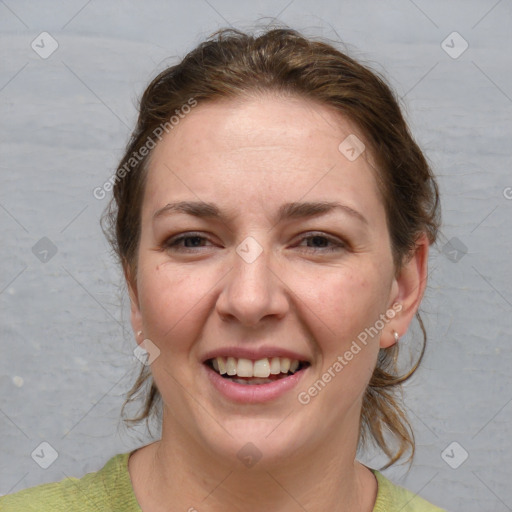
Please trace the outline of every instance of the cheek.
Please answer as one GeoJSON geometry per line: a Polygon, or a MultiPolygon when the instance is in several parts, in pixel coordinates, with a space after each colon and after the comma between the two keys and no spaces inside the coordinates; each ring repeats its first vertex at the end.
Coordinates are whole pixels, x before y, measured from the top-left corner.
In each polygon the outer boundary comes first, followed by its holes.
{"type": "Polygon", "coordinates": [[[317,340],[322,347],[324,353],[342,349],[354,339],[366,328],[374,324],[380,314],[384,312],[387,305],[388,290],[381,271],[374,265],[369,264],[357,267],[341,267],[335,268],[329,273],[322,272],[322,276],[313,276],[306,273],[296,279],[295,283],[297,296],[301,297],[305,305],[311,312],[309,316],[316,320],[320,333],[325,334],[317,340]]]}
{"type": "MultiPolygon", "coordinates": [[[[368,271],[364,273],[347,272],[322,280],[321,292],[311,298],[310,307],[314,308],[312,320],[318,326],[312,328],[318,348],[321,352],[320,365],[315,382],[328,380],[325,393],[322,390],[322,397],[316,404],[326,411],[325,416],[335,418],[346,413],[348,409],[362,397],[372,376],[378,358],[380,333],[372,337],[368,333],[367,329],[374,326],[380,315],[385,311],[386,300],[383,288],[373,272],[368,271]]],[[[316,394],[316,388],[311,391],[316,394]]]]}
{"type": "MultiPolygon", "coordinates": [[[[139,282],[139,297],[144,328],[148,337],[161,347],[168,347],[171,339],[176,341],[191,339],[191,336],[201,324],[197,321],[207,299],[207,292],[210,287],[207,280],[203,279],[196,273],[191,273],[185,269],[174,267],[164,264],[157,264],[152,266],[147,266],[141,274],[139,282]]],[[[173,348],[178,349],[184,343],[173,343],[173,348]]]]}

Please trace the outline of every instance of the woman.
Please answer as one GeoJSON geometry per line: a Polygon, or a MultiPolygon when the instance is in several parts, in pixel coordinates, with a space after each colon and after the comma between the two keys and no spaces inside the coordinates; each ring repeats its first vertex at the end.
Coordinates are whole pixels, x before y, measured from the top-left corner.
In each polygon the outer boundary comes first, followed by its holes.
{"type": "Polygon", "coordinates": [[[128,454],[115,456],[99,473],[27,490],[1,500],[2,510],[218,511],[222,510],[337,511],[433,511],[440,510],[355,460],[358,445],[373,440],[393,463],[414,452],[414,439],[395,393],[420,362],[404,374],[396,368],[399,343],[416,314],[426,286],[428,248],[435,240],[439,220],[437,184],[423,155],[411,137],[392,92],[378,76],[326,43],[311,41],[292,30],[271,30],[257,37],[230,30],[220,31],[152,81],[142,97],[138,122],[125,155],[111,181],[115,196],[105,220],[122,265],[131,298],[131,321],[139,347],[135,353],[145,363],[127,401],[146,391],[145,406],[137,421],[161,413],[162,439],[128,454]]]}

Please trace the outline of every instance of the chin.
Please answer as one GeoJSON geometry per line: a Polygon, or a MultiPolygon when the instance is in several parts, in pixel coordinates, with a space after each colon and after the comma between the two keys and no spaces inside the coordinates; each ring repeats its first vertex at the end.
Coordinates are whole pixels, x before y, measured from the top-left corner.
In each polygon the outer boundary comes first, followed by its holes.
{"type": "Polygon", "coordinates": [[[242,470],[244,466],[251,468],[256,465],[260,469],[269,469],[278,465],[282,465],[285,460],[289,463],[290,459],[296,457],[298,452],[307,444],[307,429],[296,420],[291,422],[284,420],[286,413],[280,417],[260,418],[237,417],[231,420],[225,419],[222,425],[226,430],[218,425],[216,429],[210,428],[203,432],[201,444],[209,446],[219,460],[224,459],[228,465],[236,464],[242,470]]]}

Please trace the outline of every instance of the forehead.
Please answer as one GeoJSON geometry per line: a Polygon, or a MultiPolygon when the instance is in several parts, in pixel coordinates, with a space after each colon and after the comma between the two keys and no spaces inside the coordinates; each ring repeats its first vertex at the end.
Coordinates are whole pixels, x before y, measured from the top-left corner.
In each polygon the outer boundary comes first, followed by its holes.
{"type": "Polygon", "coordinates": [[[297,97],[281,97],[266,95],[241,99],[216,101],[198,105],[173,128],[154,149],[150,161],[144,206],[146,210],[160,207],[171,199],[198,199],[221,202],[241,202],[248,208],[248,201],[256,207],[278,201],[296,201],[306,195],[308,199],[335,200],[342,198],[347,202],[365,208],[379,207],[380,200],[369,151],[365,151],[356,159],[351,160],[342,143],[347,140],[352,141],[354,136],[363,142],[364,136],[351,122],[332,109],[316,102],[297,97]]]}

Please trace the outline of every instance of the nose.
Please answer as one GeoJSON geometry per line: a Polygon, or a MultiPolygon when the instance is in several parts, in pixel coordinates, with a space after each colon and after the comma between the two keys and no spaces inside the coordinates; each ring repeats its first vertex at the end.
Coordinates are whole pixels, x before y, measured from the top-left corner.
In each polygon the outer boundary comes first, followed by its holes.
{"type": "Polygon", "coordinates": [[[286,287],[276,271],[271,268],[271,258],[268,252],[264,251],[253,261],[246,260],[236,252],[234,256],[234,264],[232,270],[228,273],[222,290],[218,297],[216,307],[218,313],[224,321],[236,322],[248,327],[258,327],[264,320],[275,319],[280,319],[284,317],[289,308],[289,302],[286,287]]]}

